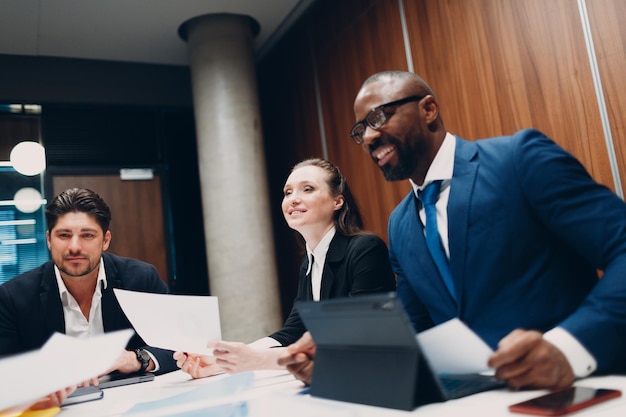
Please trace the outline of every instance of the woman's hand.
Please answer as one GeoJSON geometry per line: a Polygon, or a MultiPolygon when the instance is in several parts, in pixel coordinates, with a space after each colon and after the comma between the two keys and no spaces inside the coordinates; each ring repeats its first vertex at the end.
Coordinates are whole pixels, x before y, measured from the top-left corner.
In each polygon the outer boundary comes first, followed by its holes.
{"type": "Polygon", "coordinates": [[[198,379],[222,373],[225,371],[220,366],[215,363],[215,358],[211,356],[194,354],[177,351],[172,355],[177,362],[177,366],[184,372],[189,374],[194,379],[198,379]]]}
{"type": "Polygon", "coordinates": [[[246,371],[276,369],[284,369],[284,367],[278,365],[277,361],[285,348],[280,347],[274,348],[256,348],[244,343],[238,342],[230,342],[218,340],[207,343],[208,347],[213,349],[213,354],[218,365],[225,371],[229,373],[234,373],[246,371]]]}

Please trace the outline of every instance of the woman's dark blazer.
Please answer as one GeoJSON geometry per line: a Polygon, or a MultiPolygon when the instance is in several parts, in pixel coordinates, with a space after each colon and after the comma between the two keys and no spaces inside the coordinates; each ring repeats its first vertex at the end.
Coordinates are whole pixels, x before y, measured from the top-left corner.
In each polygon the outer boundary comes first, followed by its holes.
{"type": "MultiPolygon", "coordinates": [[[[328,250],[322,275],[320,299],[327,299],[394,291],[396,287],[395,276],[392,271],[385,242],[379,237],[373,234],[366,234],[351,236],[346,236],[337,231],[331,242],[328,250]]],[[[306,330],[294,306],[282,329],[270,335],[284,346],[291,344],[301,337],[306,330]]],[[[308,267],[308,259],[305,255],[300,267],[299,280],[296,301],[304,300],[308,301],[313,300],[310,276],[306,274],[308,267]]]]}

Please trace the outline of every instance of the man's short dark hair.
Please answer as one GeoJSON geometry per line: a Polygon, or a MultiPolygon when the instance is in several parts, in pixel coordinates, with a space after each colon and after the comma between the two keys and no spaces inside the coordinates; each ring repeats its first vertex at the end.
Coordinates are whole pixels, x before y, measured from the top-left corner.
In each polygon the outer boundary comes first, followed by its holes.
{"type": "Polygon", "coordinates": [[[46,207],[45,214],[49,232],[53,229],[57,222],[59,217],[72,212],[82,212],[94,217],[104,233],[108,231],[110,223],[112,218],[110,209],[104,200],[98,194],[91,190],[83,188],[72,188],[62,192],[51,201],[46,207]]]}

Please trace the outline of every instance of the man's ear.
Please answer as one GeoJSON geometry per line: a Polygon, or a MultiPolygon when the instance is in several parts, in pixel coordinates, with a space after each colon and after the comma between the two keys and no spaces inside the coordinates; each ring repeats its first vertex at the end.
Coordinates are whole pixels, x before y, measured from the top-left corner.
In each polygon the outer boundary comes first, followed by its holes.
{"type": "Polygon", "coordinates": [[[104,236],[102,250],[105,251],[107,250],[110,244],[112,236],[110,230],[107,230],[107,231],[104,236]]]}
{"type": "Polygon", "coordinates": [[[436,121],[439,115],[439,107],[437,102],[432,95],[428,95],[423,99],[422,103],[424,111],[424,118],[425,122],[429,125],[436,121]]]}

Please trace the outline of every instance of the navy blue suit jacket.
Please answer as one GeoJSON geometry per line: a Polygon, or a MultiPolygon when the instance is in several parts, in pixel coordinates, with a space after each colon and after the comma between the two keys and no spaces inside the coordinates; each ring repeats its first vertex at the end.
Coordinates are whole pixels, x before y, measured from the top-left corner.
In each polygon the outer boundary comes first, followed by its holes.
{"type": "MultiPolygon", "coordinates": [[[[326,299],[395,291],[395,278],[390,265],[387,246],[381,238],[372,234],[357,235],[348,237],[337,231],[330,244],[323,269],[320,293],[320,299],[326,299]]],[[[294,342],[307,330],[294,306],[282,329],[269,336],[286,346],[294,342]]],[[[299,280],[296,300],[312,301],[313,297],[310,276],[306,274],[308,267],[308,258],[304,257],[300,267],[299,280]]]]}
{"type": "MultiPolygon", "coordinates": [[[[19,353],[40,348],[54,332],[65,333],[64,315],[54,270],[54,263],[50,261],[39,267],[18,276],[0,286],[0,356],[19,353]]],[[[104,330],[108,332],[132,328],[131,324],[123,312],[113,292],[114,288],[143,292],[168,293],[168,287],[160,278],[156,269],[150,264],[133,259],[102,253],[108,285],[102,292],[102,310],[104,330]]],[[[145,348],[158,360],[160,368],[158,374],[169,372],[178,369],[171,350],[162,349],[145,346],[145,342],[136,333],[128,342],[127,349],[145,348]]]]}
{"type": "Polygon", "coordinates": [[[533,130],[523,130],[514,135],[470,142],[457,138],[453,172],[448,205],[450,264],[459,304],[455,304],[445,287],[427,249],[418,213],[418,204],[412,192],[393,210],[389,223],[390,258],[398,279],[398,292],[418,332],[457,316],[494,348],[500,339],[516,328],[532,329],[544,332],[558,325],[572,334],[597,360],[599,372],[624,372],[626,366],[626,204],[607,188],[596,183],[577,160],[540,132],[533,130]],[[599,280],[597,270],[603,270],[603,277],[599,280]]]}

